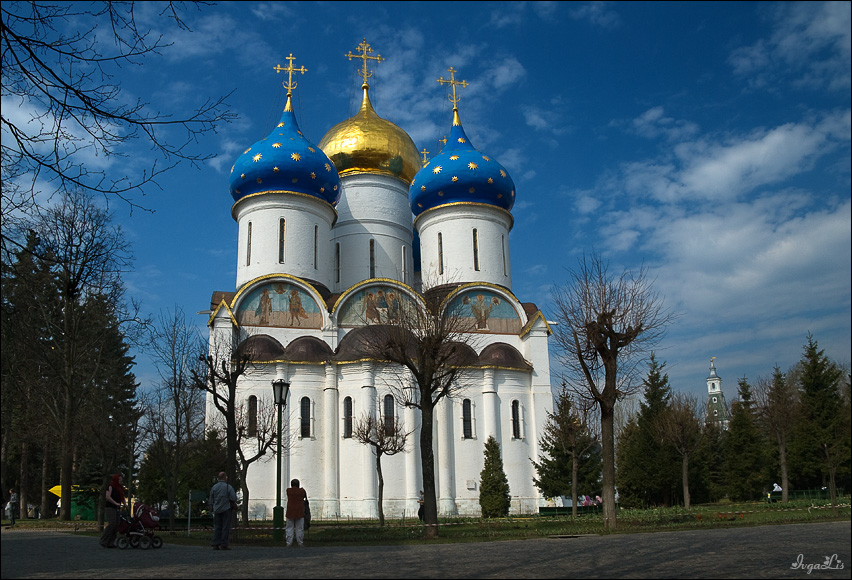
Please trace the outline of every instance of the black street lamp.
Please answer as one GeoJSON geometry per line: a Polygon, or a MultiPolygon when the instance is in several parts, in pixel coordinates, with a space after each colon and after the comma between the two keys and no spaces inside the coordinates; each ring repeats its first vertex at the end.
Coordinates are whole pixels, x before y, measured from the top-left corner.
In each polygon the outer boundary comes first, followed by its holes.
{"type": "Polygon", "coordinates": [[[284,509],[281,504],[281,472],[282,466],[281,462],[282,444],[282,409],[286,407],[286,402],[290,386],[290,383],[280,378],[272,381],[274,401],[277,407],[277,482],[276,486],[277,492],[276,505],[273,511],[273,539],[276,541],[282,541],[284,537],[284,509]]]}

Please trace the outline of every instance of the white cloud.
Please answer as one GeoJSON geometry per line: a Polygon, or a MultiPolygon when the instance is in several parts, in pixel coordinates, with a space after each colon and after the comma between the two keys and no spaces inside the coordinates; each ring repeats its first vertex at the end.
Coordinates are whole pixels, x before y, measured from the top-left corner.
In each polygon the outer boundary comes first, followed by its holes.
{"type": "Polygon", "coordinates": [[[610,8],[611,3],[599,1],[573,4],[570,13],[571,17],[577,20],[587,20],[593,24],[609,29],[617,28],[621,23],[620,17],[616,11],[610,8]]]}
{"type": "Polygon", "coordinates": [[[698,124],[665,116],[664,107],[658,106],[650,109],[632,121],[631,128],[634,133],[640,136],[652,139],[662,136],[671,141],[679,141],[692,136],[698,132],[698,124]]]}
{"type": "Polygon", "coordinates": [[[750,45],[735,48],[729,57],[729,63],[737,75],[748,77],[753,87],[762,87],[779,79],[791,75],[795,76],[794,85],[813,89],[848,90],[852,83],[849,64],[852,51],[852,25],[850,17],[852,6],[849,2],[785,2],[772,5],[774,28],[769,38],[761,39],[750,45]]]}

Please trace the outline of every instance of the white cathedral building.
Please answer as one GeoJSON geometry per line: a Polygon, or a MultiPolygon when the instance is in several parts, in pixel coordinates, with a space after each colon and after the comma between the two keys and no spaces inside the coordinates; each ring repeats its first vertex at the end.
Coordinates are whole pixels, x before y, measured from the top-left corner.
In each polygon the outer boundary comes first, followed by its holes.
{"type": "MultiPolygon", "coordinates": [[[[472,147],[461,125],[455,88],[464,81],[438,79],[452,86],[453,115],[449,138],[441,152],[426,162],[405,130],[378,116],[370,102],[367,65],[371,48],[364,42],[359,46],[363,67],[363,98],[359,112],[329,129],[316,146],[301,133],[291,106],[294,71],[292,54],[288,66],[275,69],[289,73],[287,103],[280,121],[266,137],[248,147],[236,161],[230,173],[231,213],[238,226],[238,258],[235,290],[213,292],[209,325],[210,354],[218,357],[236,350],[252,353],[249,371],[238,380],[237,401],[253,417],[260,405],[272,405],[272,380],[283,379],[290,383],[284,426],[289,444],[280,458],[282,488],[297,477],[307,492],[315,518],[377,517],[378,478],[373,448],[353,439],[353,423],[366,413],[385,420],[398,419],[409,436],[406,452],[382,458],[385,515],[394,517],[415,515],[423,486],[419,446],[420,411],[402,405],[385,366],[359,352],[357,336],[367,327],[391,321],[405,304],[425,305],[423,292],[438,287],[475,322],[475,363],[466,368],[466,389],[437,405],[434,422],[435,483],[439,515],[479,515],[479,491],[485,441],[493,435],[499,443],[510,489],[512,513],[533,513],[546,502],[533,483],[533,460],[539,461],[538,441],[552,404],[548,344],[551,331],[539,308],[513,295],[509,235],[513,225],[514,181],[497,161],[472,147]]],[[[276,502],[277,460],[252,463],[247,478],[250,517],[270,518],[276,502]]],[[[217,420],[218,412],[207,395],[208,425],[217,420]]]]}

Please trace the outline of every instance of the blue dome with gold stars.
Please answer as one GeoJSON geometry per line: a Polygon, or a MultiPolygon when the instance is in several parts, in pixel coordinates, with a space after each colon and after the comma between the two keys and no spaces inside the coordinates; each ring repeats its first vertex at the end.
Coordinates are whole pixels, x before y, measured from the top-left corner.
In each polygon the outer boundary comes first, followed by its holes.
{"type": "Polygon", "coordinates": [[[492,205],[510,211],[513,206],[515,198],[515,184],[503,166],[488,156],[483,154],[472,146],[463,129],[458,114],[458,110],[454,109],[453,123],[448,141],[441,153],[432,158],[415,176],[409,190],[410,207],[415,216],[435,207],[453,203],[476,203],[492,205]]]}
{"type": "Polygon", "coordinates": [[[281,120],[270,134],[250,147],[236,160],[230,175],[230,191],[235,202],[252,195],[271,193],[292,193],[308,195],[336,206],[341,194],[340,178],[334,165],[321,149],[306,139],[300,131],[292,109],[289,92],[287,101],[281,120]]]}

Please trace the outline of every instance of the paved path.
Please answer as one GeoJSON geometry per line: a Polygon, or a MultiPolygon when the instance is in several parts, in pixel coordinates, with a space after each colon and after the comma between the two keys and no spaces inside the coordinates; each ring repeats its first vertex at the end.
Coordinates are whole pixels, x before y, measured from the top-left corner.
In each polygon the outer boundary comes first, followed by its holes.
{"type": "Polygon", "coordinates": [[[603,536],[588,536],[478,543],[375,547],[340,547],[270,548],[233,545],[231,551],[214,551],[206,547],[167,545],[158,550],[105,550],[98,545],[98,538],[70,533],[3,530],[0,575],[3,579],[22,578],[435,578],[805,578],[849,578],[852,571],[852,528],[849,522],[836,522],[708,530],[603,536]],[[831,569],[792,568],[796,564],[816,566],[824,564],[828,557],[831,569]]]}

